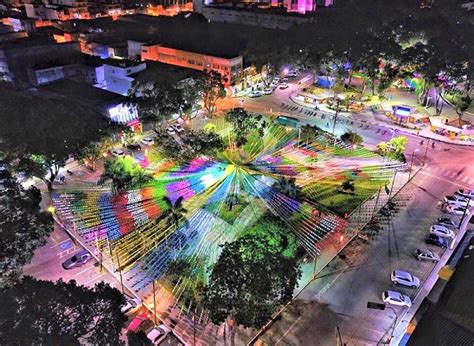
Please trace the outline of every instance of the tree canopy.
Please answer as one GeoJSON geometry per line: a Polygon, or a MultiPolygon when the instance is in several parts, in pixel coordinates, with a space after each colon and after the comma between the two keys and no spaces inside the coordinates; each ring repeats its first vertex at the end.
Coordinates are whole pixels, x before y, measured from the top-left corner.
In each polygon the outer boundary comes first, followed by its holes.
{"type": "Polygon", "coordinates": [[[98,284],[92,289],[77,285],[74,280],[66,283],[60,280],[56,282],[37,280],[31,277],[26,276],[12,286],[0,290],[0,299],[4,305],[0,312],[0,343],[6,345],[17,344],[21,345],[40,344],[48,345],[52,344],[77,345],[85,343],[99,345],[121,345],[120,333],[127,318],[120,310],[120,306],[123,302],[123,295],[117,290],[102,282],[98,284]]]}
{"type": "Polygon", "coordinates": [[[9,172],[7,170],[0,172],[0,178],[5,189],[0,192],[0,283],[0,287],[10,284],[20,276],[23,266],[29,262],[33,256],[35,249],[45,244],[47,238],[53,229],[53,224],[51,215],[40,210],[41,195],[39,190],[35,187],[25,190],[12,178],[9,172]]]}
{"type": "Polygon", "coordinates": [[[271,221],[266,221],[258,224],[248,230],[242,237],[231,243],[224,243],[217,263],[213,267],[209,283],[205,290],[204,306],[208,309],[211,320],[215,323],[222,323],[228,318],[233,319],[236,323],[245,327],[258,328],[267,322],[278,307],[291,299],[300,274],[296,259],[297,246],[295,238],[291,233],[287,233],[279,224],[271,221]]]}

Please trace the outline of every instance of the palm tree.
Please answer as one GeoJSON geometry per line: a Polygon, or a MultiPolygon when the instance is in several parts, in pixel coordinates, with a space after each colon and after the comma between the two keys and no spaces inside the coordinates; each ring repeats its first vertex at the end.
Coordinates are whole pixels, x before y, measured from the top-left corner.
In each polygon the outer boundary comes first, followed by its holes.
{"type": "MultiPolygon", "coordinates": [[[[184,198],[181,196],[173,203],[168,196],[163,196],[163,200],[166,204],[168,208],[165,211],[163,215],[166,223],[169,227],[173,226],[175,232],[179,225],[181,219],[183,219],[187,228],[189,224],[184,214],[188,211],[182,205],[184,198]]],[[[180,240],[179,246],[181,250],[182,245],[180,240]]]]}
{"type": "Polygon", "coordinates": [[[342,189],[345,191],[350,191],[354,192],[355,188],[354,186],[354,182],[350,180],[345,180],[341,185],[342,189]]]}
{"type": "Polygon", "coordinates": [[[226,197],[225,202],[227,206],[229,211],[231,211],[232,210],[234,206],[239,204],[240,200],[238,195],[234,193],[231,193],[226,197]]]}
{"type": "Polygon", "coordinates": [[[301,192],[300,188],[296,185],[296,180],[294,177],[288,178],[282,177],[277,181],[274,186],[284,194],[289,197],[294,199],[300,196],[301,192]]]}

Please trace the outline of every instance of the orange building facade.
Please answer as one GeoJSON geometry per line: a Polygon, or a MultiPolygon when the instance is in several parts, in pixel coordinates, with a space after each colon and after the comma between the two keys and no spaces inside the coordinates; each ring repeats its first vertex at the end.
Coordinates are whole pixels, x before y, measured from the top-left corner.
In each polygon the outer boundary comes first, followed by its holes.
{"type": "Polygon", "coordinates": [[[242,74],[243,64],[243,60],[241,56],[230,58],[226,58],[218,57],[176,49],[165,47],[156,43],[155,45],[143,45],[141,48],[141,61],[150,60],[172,65],[198,70],[202,71],[207,70],[214,70],[222,74],[226,79],[226,87],[230,86],[234,84],[242,74]]]}

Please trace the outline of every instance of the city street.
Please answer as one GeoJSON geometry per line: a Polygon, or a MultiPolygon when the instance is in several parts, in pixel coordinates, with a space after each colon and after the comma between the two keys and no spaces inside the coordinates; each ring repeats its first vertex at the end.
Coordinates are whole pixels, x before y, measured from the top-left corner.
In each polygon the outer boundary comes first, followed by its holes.
{"type": "MultiPolygon", "coordinates": [[[[282,314],[282,318],[273,324],[260,340],[269,344],[313,344],[324,345],[334,345],[336,341],[335,327],[338,327],[343,342],[349,345],[371,345],[385,341],[389,337],[395,322],[395,315],[400,316],[405,308],[396,307],[382,311],[366,309],[369,301],[381,303],[381,292],[387,289],[397,290],[413,299],[421,288],[416,289],[397,287],[390,282],[390,271],[397,269],[406,270],[419,278],[422,284],[430,274],[434,266],[434,263],[417,261],[413,255],[417,248],[425,248],[424,239],[431,225],[443,214],[436,206],[445,194],[450,194],[463,185],[453,182],[448,182],[443,178],[422,172],[393,199],[401,210],[392,219],[385,222],[378,236],[367,244],[359,240],[352,242],[344,251],[346,258],[333,260],[303,292],[289,309],[282,314]]],[[[437,247],[427,246],[442,255],[443,251],[437,247]]]]}

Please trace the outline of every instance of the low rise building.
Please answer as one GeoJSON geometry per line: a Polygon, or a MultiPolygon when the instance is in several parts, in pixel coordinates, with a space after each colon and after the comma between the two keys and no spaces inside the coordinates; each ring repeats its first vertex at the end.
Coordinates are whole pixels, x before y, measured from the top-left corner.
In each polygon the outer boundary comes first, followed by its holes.
{"type": "Polygon", "coordinates": [[[219,57],[211,55],[179,49],[167,47],[161,44],[146,44],[141,47],[141,61],[147,60],[156,61],[166,64],[188,68],[201,71],[208,70],[214,70],[222,74],[226,79],[226,86],[232,85],[242,75],[243,61],[242,56],[229,56],[219,57]]]}

